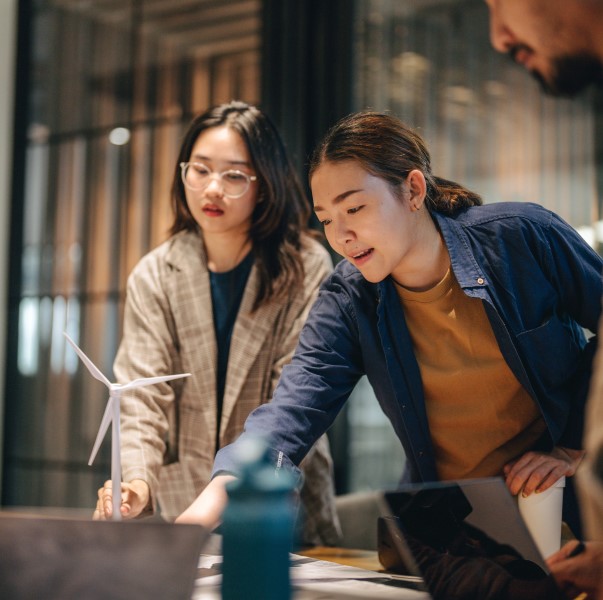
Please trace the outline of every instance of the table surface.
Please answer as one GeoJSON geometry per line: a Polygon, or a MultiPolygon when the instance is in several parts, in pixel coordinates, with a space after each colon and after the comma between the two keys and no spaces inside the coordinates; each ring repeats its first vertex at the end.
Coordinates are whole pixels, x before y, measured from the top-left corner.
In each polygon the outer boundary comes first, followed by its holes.
{"type": "MultiPolygon", "coordinates": [[[[384,572],[384,568],[379,561],[376,551],[319,546],[315,546],[295,553],[320,560],[324,560],[368,570],[379,572],[384,572]]],[[[564,531],[565,535],[564,542],[576,538],[568,528],[564,531]]],[[[587,594],[580,594],[573,600],[587,600],[587,594]]]]}
{"type": "Polygon", "coordinates": [[[352,549],[333,547],[318,546],[295,552],[296,554],[322,560],[373,571],[382,571],[384,570],[378,559],[377,552],[368,550],[352,549]]]}

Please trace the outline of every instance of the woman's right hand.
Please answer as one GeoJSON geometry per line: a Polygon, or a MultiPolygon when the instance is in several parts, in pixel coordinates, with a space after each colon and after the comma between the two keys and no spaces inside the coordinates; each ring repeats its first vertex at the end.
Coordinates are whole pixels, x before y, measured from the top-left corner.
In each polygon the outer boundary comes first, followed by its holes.
{"type": "Polygon", "coordinates": [[[519,458],[508,463],[503,467],[503,471],[507,486],[513,495],[521,494],[526,497],[533,493],[541,493],[553,486],[557,480],[564,476],[569,477],[574,475],[585,453],[582,449],[573,449],[557,446],[549,452],[528,451],[519,458]]]}
{"type": "Polygon", "coordinates": [[[176,523],[192,523],[199,524],[212,531],[219,524],[228,499],[226,489],[226,484],[237,478],[231,475],[216,475],[210,482],[203,491],[183,513],[176,518],[176,523]]]}
{"type": "MultiPolygon", "coordinates": [[[[121,487],[121,504],[120,509],[122,518],[128,519],[137,517],[148,508],[150,501],[150,490],[148,485],[144,480],[136,479],[128,483],[122,482],[121,487]]],[[[98,490],[98,498],[96,508],[93,515],[93,520],[107,520],[112,518],[113,510],[112,485],[112,481],[109,480],[104,483],[103,487],[98,490]]]]}
{"type": "Polygon", "coordinates": [[[577,543],[573,541],[568,543],[554,554],[547,558],[546,562],[559,586],[572,598],[577,598],[579,594],[586,593],[588,600],[603,600],[603,541],[589,541],[584,544],[585,550],[575,556],[571,556],[571,552],[575,549],[577,543]]]}

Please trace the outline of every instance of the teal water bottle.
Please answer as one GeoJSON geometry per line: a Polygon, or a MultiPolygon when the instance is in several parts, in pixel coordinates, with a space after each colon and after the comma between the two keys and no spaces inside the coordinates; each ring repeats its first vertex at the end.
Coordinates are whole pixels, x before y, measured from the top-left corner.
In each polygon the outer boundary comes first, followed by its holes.
{"type": "Polygon", "coordinates": [[[289,573],[289,554],[292,548],[295,516],[295,507],[293,498],[294,478],[292,474],[282,469],[276,470],[274,464],[270,462],[267,445],[262,438],[247,438],[240,444],[238,460],[240,477],[227,485],[228,503],[223,515],[221,529],[223,537],[223,571],[222,600],[289,600],[291,596],[289,573]]]}

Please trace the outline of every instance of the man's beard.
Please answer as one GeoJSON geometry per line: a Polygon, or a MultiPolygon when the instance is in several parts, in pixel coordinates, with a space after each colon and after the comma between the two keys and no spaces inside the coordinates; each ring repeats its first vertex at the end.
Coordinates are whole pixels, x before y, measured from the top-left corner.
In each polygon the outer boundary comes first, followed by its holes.
{"type": "Polygon", "coordinates": [[[599,59],[586,53],[578,55],[561,57],[554,60],[552,64],[553,68],[550,82],[545,80],[539,72],[530,71],[547,94],[558,96],[574,96],[591,84],[603,84],[603,65],[599,59]]]}

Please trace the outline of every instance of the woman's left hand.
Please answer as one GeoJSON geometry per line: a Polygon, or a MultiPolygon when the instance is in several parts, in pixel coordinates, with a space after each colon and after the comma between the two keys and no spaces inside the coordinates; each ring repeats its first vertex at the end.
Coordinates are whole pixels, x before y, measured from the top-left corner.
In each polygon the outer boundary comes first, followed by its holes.
{"type": "Polygon", "coordinates": [[[549,488],[563,476],[573,476],[585,453],[583,450],[572,449],[556,446],[550,453],[529,451],[519,458],[506,464],[503,469],[507,487],[514,496],[521,492],[523,497],[528,496],[534,492],[539,493],[549,488]]]}

